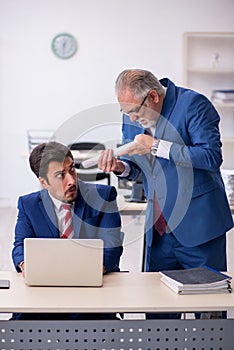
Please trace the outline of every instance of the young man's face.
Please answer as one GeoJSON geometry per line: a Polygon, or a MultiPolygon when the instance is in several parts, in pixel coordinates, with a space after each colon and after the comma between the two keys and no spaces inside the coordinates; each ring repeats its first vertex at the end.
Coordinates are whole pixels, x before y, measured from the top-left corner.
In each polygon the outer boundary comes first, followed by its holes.
{"type": "Polygon", "coordinates": [[[78,188],[77,181],[77,175],[75,167],[73,160],[68,156],[62,163],[54,161],[50,162],[48,169],[47,175],[47,179],[39,178],[40,182],[45,189],[47,189],[50,194],[55,198],[63,202],[71,203],[76,199],[77,195],[78,188]]]}

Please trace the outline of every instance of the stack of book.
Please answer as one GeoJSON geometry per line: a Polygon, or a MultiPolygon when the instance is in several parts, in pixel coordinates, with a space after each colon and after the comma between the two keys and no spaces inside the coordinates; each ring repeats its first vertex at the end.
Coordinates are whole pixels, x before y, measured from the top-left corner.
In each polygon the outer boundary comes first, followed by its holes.
{"type": "Polygon", "coordinates": [[[222,90],[214,90],[213,89],[211,98],[214,103],[234,103],[234,89],[224,89],[222,90]]]}
{"type": "Polygon", "coordinates": [[[179,294],[191,294],[228,293],[232,293],[231,281],[232,277],[210,268],[211,267],[204,266],[202,267],[180,270],[166,270],[159,272],[162,276],[160,280],[175,292],[179,294]]]}

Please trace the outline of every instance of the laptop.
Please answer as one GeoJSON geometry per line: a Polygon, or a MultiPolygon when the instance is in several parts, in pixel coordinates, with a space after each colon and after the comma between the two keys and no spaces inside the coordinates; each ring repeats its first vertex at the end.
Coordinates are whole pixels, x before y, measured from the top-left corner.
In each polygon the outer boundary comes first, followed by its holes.
{"type": "Polygon", "coordinates": [[[24,241],[25,278],[24,279],[26,284],[30,286],[71,286],[80,287],[84,286],[89,287],[100,287],[103,283],[103,241],[100,239],[68,239],[36,238],[26,238],[24,241]]]}

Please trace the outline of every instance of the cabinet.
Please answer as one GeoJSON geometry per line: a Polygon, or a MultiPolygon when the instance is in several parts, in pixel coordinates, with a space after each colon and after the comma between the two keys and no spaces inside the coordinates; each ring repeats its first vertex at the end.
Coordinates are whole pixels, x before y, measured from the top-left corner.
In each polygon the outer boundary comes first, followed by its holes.
{"type": "MultiPolygon", "coordinates": [[[[200,92],[210,99],[212,95],[212,90],[227,89],[234,89],[234,33],[203,32],[186,32],[184,35],[184,56],[183,74],[184,86],[200,92]]],[[[214,104],[219,113],[221,118],[220,127],[221,136],[223,144],[223,155],[224,161],[222,167],[226,169],[234,169],[234,159],[233,155],[234,145],[234,100],[233,102],[215,103],[214,104]]]]}

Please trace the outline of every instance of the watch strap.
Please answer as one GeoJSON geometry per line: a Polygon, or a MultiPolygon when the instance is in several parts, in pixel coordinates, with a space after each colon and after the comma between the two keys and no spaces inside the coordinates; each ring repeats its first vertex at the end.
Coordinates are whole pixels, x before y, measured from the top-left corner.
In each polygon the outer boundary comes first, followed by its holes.
{"type": "Polygon", "coordinates": [[[157,154],[157,152],[160,141],[159,139],[154,139],[154,141],[151,147],[151,154],[154,156],[158,155],[157,154]]]}

